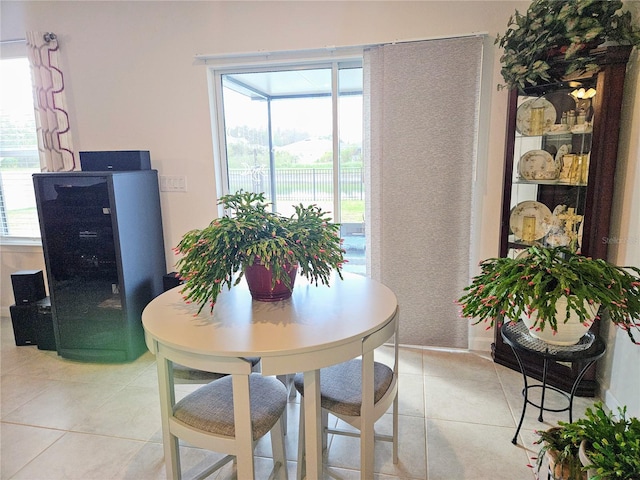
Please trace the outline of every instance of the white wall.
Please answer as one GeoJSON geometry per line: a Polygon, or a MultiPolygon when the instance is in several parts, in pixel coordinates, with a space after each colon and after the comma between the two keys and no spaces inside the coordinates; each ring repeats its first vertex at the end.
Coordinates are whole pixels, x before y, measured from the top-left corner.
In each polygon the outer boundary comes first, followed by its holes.
{"type": "MultiPolygon", "coordinates": [[[[484,32],[492,34],[503,30],[509,16],[518,4],[525,9],[528,2],[462,1],[426,2],[126,2],[20,2],[2,1],[1,39],[21,38],[26,30],[55,32],[59,37],[65,70],[75,150],[150,149],[153,166],[163,175],[186,175],[188,193],[161,193],[168,266],[176,261],[170,251],[185,231],[206,225],[215,214],[216,197],[206,67],[194,63],[194,55],[270,50],[285,50],[376,43],[484,32]]],[[[497,254],[497,241],[506,94],[495,89],[500,77],[497,60],[490,55],[488,97],[484,100],[490,111],[490,122],[484,126],[491,140],[488,144],[487,184],[482,186],[484,207],[489,214],[482,222],[479,257],[497,254]]],[[[11,304],[11,293],[3,289],[2,306],[11,304]]]]}
{"type": "MultiPolygon", "coordinates": [[[[440,37],[481,32],[490,34],[485,64],[490,85],[482,102],[487,111],[480,128],[483,135],[478,177],[477,220],[478,228],[472,261],[498,254],[498,243],[506,106],[506,92],[494,89],[500,81],[497,51],[491,42],[497,32],[503,32],[510,14],[517,8],[524,12],[529,2],[465,1],[246,2],[212,1],[16,2],[0,1],[0,40],[22,38],[26,30],[55,32],[59,39],[65,68],[75,150],[150,149],[153,167],[163,175],[186,175],[188,193],[161,193],[168,267],[175,262],[170,250],[185,231],[206,225],[215,215],[215,186],[208,92],[205,67],[194,63],[194,55],[314,48],[336,45],[353,45],[440,37]]],[[[625,129],[621,132],[621,142],[626,145],[626,170],[637,169],[640,116],[636,100],[638,60],[634,64],[636,83],[628,88],[625,129]]],[[[638,211],[631,211],[629,203],[638,203],[639,179],[622,171],[619,177],[621,189],[616,221],[631,237],[640,227],[638,211]]],[[[0,303],[5,308],[13,301],[8,282],[10,271],[26,268],[45,268],[37,254],[0,247],[2,289],[0,303]]],[[[617,378],[640,378],[638,361],[633,365],[623,362],[610,381],[618,400],[631,403],[617,378]]],[[[471,347],[488,350],[493,336],[479,326],[471,329],[471,347]]],[[[632,258],[633,245],[623,245],[615,258],[640,265],[637,255],[632,258]]],[[[639,350],[630,350],[624,355],[637,356],[639,350]]],[[[609,373],[603,371],[607,385],[609,373]]]]}

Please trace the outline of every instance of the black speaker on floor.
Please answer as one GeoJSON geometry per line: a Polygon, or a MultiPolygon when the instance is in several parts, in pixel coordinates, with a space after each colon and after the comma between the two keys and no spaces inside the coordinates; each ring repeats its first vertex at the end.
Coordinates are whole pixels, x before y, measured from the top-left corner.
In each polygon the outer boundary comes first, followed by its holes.
{"type": "Polygon", "coordinates": [[[19,305],[10,305],[10,311],[13,327],[15,342],[16,346],[37,345],[36,323],[37,305],[32,303],[33,304],[19,305]]]}
{"type": "Polygon", "coordinates": [[[36,314],[35,319],[37,349],[44,350],[57,350],[55,338],[53,321],[51,307],[50,297],[46,297],[45,299],[36,302],[36,314]]]}
{"type": "Polygon", "coordinates": [[[23,305],[36,302],[46,297],[43,273],[42,270],[23,270],[12,273],[11,277],[15,301],[15,305],[23,305]]]}
{"type": "Polygon", "coordinates": [[[150,159],[150,151],[135,150],[133,151],[91,151],[79,153],[81,168],[82,171],[120,171],[147,170],[151,170],[150,159]]]}
{"type": "Polygon", "coordinates": [[[176,277],[177,273],[178,272],[170,272],[172,273],[165,274],[163,277],[163,287],[164,291],[170,290],[171,289],[183,283],[180,279],[176,277]]]}

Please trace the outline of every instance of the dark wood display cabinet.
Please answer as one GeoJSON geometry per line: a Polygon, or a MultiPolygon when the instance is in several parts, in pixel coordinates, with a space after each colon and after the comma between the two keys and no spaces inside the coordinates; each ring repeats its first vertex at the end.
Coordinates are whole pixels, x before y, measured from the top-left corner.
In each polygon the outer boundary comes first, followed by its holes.
{"type": "Polygon", "coordinates": [[[146,350],[140,315],[147,303],[163,291],[163,277],[166,271],[157,171],[42,173],[33,175],[51,302],[55,337],[58,354],[68,359],[102,362],[117,362],[132,361],[146,350]]]}
{"type": "MultiPolygon", "coordinates": [[[[593,258],[606,258],[618,146],[618,140],[626,66],[632,47],[614,46],[595,49],[590,53],[597,58],[598,70],[592,74],[565,78],[562,82],[531,87],[522,91],[512,90],[509,95],[505,155],[505,166],[500,239],[500,257],[518,257],[529,245],[566,246],[593,258]]],[[[568,393],[582,366],[575,364],[552,363],[547,375],[548,383],[568,393]]],[[[519,371],[518,363],[510,347],[503,342],[499,328],[496,328],[492,350],[494,361],[519,371]]],[[[586,374],[577,391],[579,396],[593,396],[598,392],[594,364],[586,374]]],[[[523,354],[522,359],[530,375],[541,380],[543,365],[542,358],[523,354]]],[[[596,321],[591,329],[597,333],[599,326],[596,321]]]]}

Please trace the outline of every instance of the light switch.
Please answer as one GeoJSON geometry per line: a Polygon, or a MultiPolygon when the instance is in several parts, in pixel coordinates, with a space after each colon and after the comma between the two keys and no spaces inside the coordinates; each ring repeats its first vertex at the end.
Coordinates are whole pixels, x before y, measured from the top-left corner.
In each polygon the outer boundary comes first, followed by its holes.
{"type": "Polygon", "coordinates": [[[187,192],[186,180],[186,176],[170,176],[160,175],[160,191],[169,192],[187,192]]]}

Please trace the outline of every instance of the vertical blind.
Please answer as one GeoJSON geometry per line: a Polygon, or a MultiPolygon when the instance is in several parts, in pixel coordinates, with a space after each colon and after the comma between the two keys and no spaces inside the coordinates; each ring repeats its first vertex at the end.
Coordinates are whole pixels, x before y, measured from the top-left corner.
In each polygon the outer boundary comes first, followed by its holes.
{"type": "Polygon", "coordinates": [[[417,345],[460,348],[468,348],[468,322],[459,317],[455,300],[469,280],[473,175],[477,141],[482,50],[483,38],[478,36],[387,45],[366,49],[364,55],[365,151],[366,159],[369,266],[370,276],[383,282],[397,294],[401,311],[400,342],[417,345]]]}

